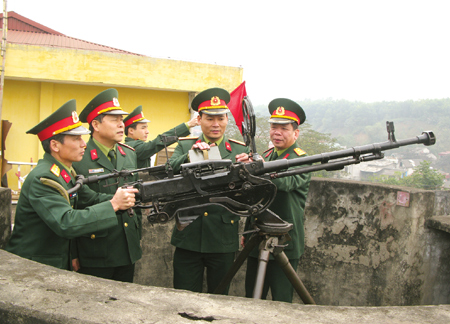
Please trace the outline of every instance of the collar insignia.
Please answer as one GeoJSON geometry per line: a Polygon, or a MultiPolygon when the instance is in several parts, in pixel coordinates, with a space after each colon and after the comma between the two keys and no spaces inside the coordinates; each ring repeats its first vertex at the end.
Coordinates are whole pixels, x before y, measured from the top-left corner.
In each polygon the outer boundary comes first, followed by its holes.
{"type": "Polygon", "coordinates": [[[126,155],[126,154],[124,150],[123,150],[121,146],[117,146],[117,148],[123,157],[124,156],[126,155]]]}
{"type": "Polygon", "coordinates": [[[65,171],[67,170],[62,170],[61,173],[62,178],[64,179],[66,183],[69,183],[71,179],[70,175],[65,171]]]}
{"type": "Polygon", "coordinates": [[[97,150],[96,149],[92,149],[90,152],[91,158],[93,161],[98,159],[99,158],[97,152],[97,150]]]}
{"type": "Polygon", "coordinates": [[[225,146],[228,151],[231,152],[232,152],[232,150],[231,145],[227,142],[225,142],[225,146]]]}

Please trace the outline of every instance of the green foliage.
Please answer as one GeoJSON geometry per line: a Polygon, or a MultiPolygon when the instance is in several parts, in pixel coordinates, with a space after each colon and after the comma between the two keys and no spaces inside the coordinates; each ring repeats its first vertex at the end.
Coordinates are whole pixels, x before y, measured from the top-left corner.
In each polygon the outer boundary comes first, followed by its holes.
{"type": "MultiPolygon", "coordinates": [[[[450,151],[450,143],[442,139],[450,138],[450,98],[441,99],[411,100],[400,102],[377,102],[369,103],[327,99],[314,101],[308,100],[298,102],[306,112],[307,120],[316,131],[329,133],[332,137],[336,137],[341,145],[352,147],[372,143],[387,141],[386,121],[393,121],[395,126],[395,134],[398,139],[414,137],[424,131],[432,130],[436,136],[437,140],[435,145],[428,147],[432,153],[436,155],[440,152],[450,151]]],[[[411,150],[406,146],[398,151],[401,152],[411,150]]]]}
{"type": "Polygon", "coordinates": [[[395,185],[418,188],[422,189],[431,190],[440,190],[443,185],[445,176],[441,174],[430,166],[431,164],[430,162],[425,160],[420,163],[420,165],[415,168],[413,174],[404,178],[400,178],[400,173],[398,173],[396,177],[390,177],[390,178],[383,176],[378,177],[374,177],[369,181],[376,182],[386,184],[395,185]]]}

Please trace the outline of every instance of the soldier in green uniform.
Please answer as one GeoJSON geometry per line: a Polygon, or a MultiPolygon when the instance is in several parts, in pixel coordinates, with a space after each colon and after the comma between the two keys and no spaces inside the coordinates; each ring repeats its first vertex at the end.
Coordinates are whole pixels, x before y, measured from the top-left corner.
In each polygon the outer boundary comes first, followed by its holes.
{"type": "MultiPolygon", "coordinates": [[[[164,148],[163,136],[186,136],[190,134],[189,128],[198,125],[197,118],[193,118],[189,122],[183,123],[157,137],[151,141],[146,142],[149,132],[147,123],[151,121],[146,120],[142,111],[142,106],[139,106],[131,112],[124,120],[125,128],[125,143],[134,148],[137,156],[137,168],[145,168],[150,166],[150,157],[164,148]]],[[[173,140],[166,143],[167,146],[177,142],[173,140]]]]}
{"type": "Polygon", "coordinates": [[[5,250],[25,258],[66,270],[71,269],[70,254],[70,239],[93,232],[104,231],[117,226],[116,210],[129,208],[134,205],[134,194],[137,190],[119,189],[114,196],[94,192],[86,186],[82,186],[76,193],[68,195],[67,190],[75,185],[74,173],[71,162],[80,161],[84,153],[86,144],[80,135],[90,134],[88,130],[81,126],[76,110],[76,100],[70,100],[44,120],[27,132],[38,135],[45,152],[43,159],[39,160],[37,165],[28,175],[22,189],[17,206],[14,229],[5,250]]]}
{"type": "MultiPolygon", "coordinates": [[[[234,261],[235,253],[239,247],[239,238],[238,233],[239,217],[219,206],[211,206],[198,210],[183,212],[183,215],[198,216],[198,218],[181,231],[175,226],[170,243],[176,247],[173,264],[174,272],[174,288],[188,290],[196,292],[202,292],[204,268],[207,268],[207,292],[212,293],[223,278],[234,261]]],[[[249,150],[244,143],[227,138],[224,134],[228,121],[227,111],[229,112],[227,105],[230,99],[230,95],[226,90],[219,88],[212,88],[201,92],[193,100],[191,105],[194,110],[199,112],[198,120],[202,130],[200,137],[180,138],[173,155],[169,161],[175,172],[179,172],[181,163],[188,162],[188,153],[190,149],[205,150],[214,145],[218,146],[222,159],[245,162],[249,160],[248,154],[249,150]]]]}
{"type": "MultiPolygon", "coordinates": [[[[294,225],[289,234],[292,239],[284,249],[285,253],[295,271],[299,263],[299,258],[304,252],[304,210],[310,182],[310,173],[271,180],[277,187],[277,194],[269,209],[274,212],[284,220],[294,225]]],[[[270,139],[274,146],[263,153],[263,158],[270,161],[280,159],[294,159],[307,154],[299,146],[296,141],[299,135],[298,126],[304,122],[306,117],[304,112],[300,105],[289,99],[280,98],[272,100],[269,104],[270,120],[270,139]]],[[[262,294],[262,298],[265,299],[270,288],[273,300],[279,301],[292,302],[293,292],[293,287],[282,270],[271,255],[268,265],[262,294]]],[[[246,297],[252,297],[256,278],[259,251],[256,247],[247,259],[247,268],[245,285],[246,289],[246,297]]],[[[249,218],[247,225],[251,222],[249,218]]]]}
{"type": "MultiPolygon", "coordinates": [[[[124,131],[123,115],[127,115],[120,106],[118,99],[118,93],[116,89],[107,89],[99,94],[87,104],[80,115],[80,121],[88,123],[91,131],[91,137],[87,144],[86,153],[81,161],[73,164],[75,169],[81,175],[87,176],[108,174],[116,170],[136,170],[136,156],[134,149],[122,143],[124,131]]],[[[88,235],[79,236],[76,240],[77,252],[81,273],[119,281],[133,282],[135,262],[141,258],[142,252],[140,244],[142,226],[142,216],[139,210],[133,211],[117,211],[118,226],[109,229],[93,232],[88,235]]],[[[109,193],[113,192],[124,183],[137,180],[138,175],[134,175],[126,179],[109,179],[96,183],[89,184],[90,188],[96,192],[109,193]]]]}

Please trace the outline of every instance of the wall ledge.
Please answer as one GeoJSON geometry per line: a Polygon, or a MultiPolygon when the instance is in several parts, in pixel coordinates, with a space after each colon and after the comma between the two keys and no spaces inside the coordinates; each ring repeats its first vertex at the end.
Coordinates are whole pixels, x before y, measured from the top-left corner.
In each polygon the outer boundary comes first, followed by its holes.
{"type": "Polygon", "coordinates": [[[394,307],[358,307],[302,305],[235,297],[193,293],[172,289],[117,282],[83,275],[54,268],[18,257],[0,249],[0,316],[2,323],[182,323],[205,322],[228,323],[299,323],[331,323],[335,324],[370,323],[425,323],[442,324],[450,322],[450,305],[394,307]]]}

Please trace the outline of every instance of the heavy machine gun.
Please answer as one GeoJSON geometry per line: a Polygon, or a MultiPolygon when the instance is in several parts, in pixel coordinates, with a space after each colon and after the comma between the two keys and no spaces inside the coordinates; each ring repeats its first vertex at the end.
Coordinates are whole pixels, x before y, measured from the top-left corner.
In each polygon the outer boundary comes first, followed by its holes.
{"type": "MultiPolygon", "coordinates": [[[[175,218],[178,230],[182,230],[196,219],[207,205],[219,205],[237,215],[245,217],[254,216],[253,233],[226,276],[214,292],[222,293],[253,249],[259,245],[260,253],[258,270],[253,298],[261,298],[265,272],[265,265],[272,254],[305,304],[314,304],[314,301],[293,269],[283,251],[284,242],[290,239],[288,232],[294,227],[269,210],[269,207],[275,198],[277,190],[271,179],[297,175],[322,170],[333,171],[343,169],[345,166],[384,158],[384,151],[414,144],[434,145],[436,140],[433,131],[426,131],[416,137],[396,141],[393,122],[386,122],[388,140],[384,142],[358,146],[347,149],[287,160],[287,159],[265,162],[256,152],[254,138],[256,125],[252,107],[249,99],[244,97],[243,104],[244,121],[242,127],[244,140],[250,149],[252,159],[251,163],[234,163],[230,160],[222,160],[219,153],[218,158],[182,164],[180,173],[175,175],[169,163],[161,166],[132,170],[124,170],[101,176],[77,177],[76,184],[68,193],[74,192],[84,183],[97,182],[109,178],[127,177],[137,172],[145,172],[157,180],[151,181],[139,181],[126,184],[138,188],[139,192],[136,196],[136,208],[150,209],[148,220],[151,224],[158,223],[165,223],[175,218]]],[[[218,150],[217,147],[212,146],[211,151],[218,150]]],[[[215,156],[212,151],[208,156],[215,156]]]]}
{"type": "MultiPolygon", "coordinates": [[[[402,140],[395,139],[393,122],[387,122],[388,141],[358,146],[342,150],[287,160],[287,159],[265,162],[258,154],[253,154],[253,161],[249,163],[234,163],[230,160],[211,160],[182,164],[180,174],[175,175],[171,172],[167,173],[168,165],[159,166],[133,170],[124,170],[101,176],[79,177],[77,181],[79,185],[69,191],[76,191],[81,184],[100,181],[109,178],[127,177],[135,172],[146,172],[150,175],[158,175],[156,181],[140,181],[128,184],[138,188],[137,201],[135,208],[142,208],[151,209],[147,220],[151,223],[164,223],[173,219],[182,211],[201,209],[208,205],[220,205],[236,215],[245,217],[258,215],[268,209],[276,194],[276,187],[270,180],[272,179],[323,170],[333,171],[342,169],[348,165],[380,159],[384,157],[383,151],[394,149],[408,145],[416,144],[433,145],[436,139],[432,131],[427,131],[415,137],[402,140]]],[[[196,219],[195,218],[177,218],[178,225],[184,227],[196,219]]]]}

